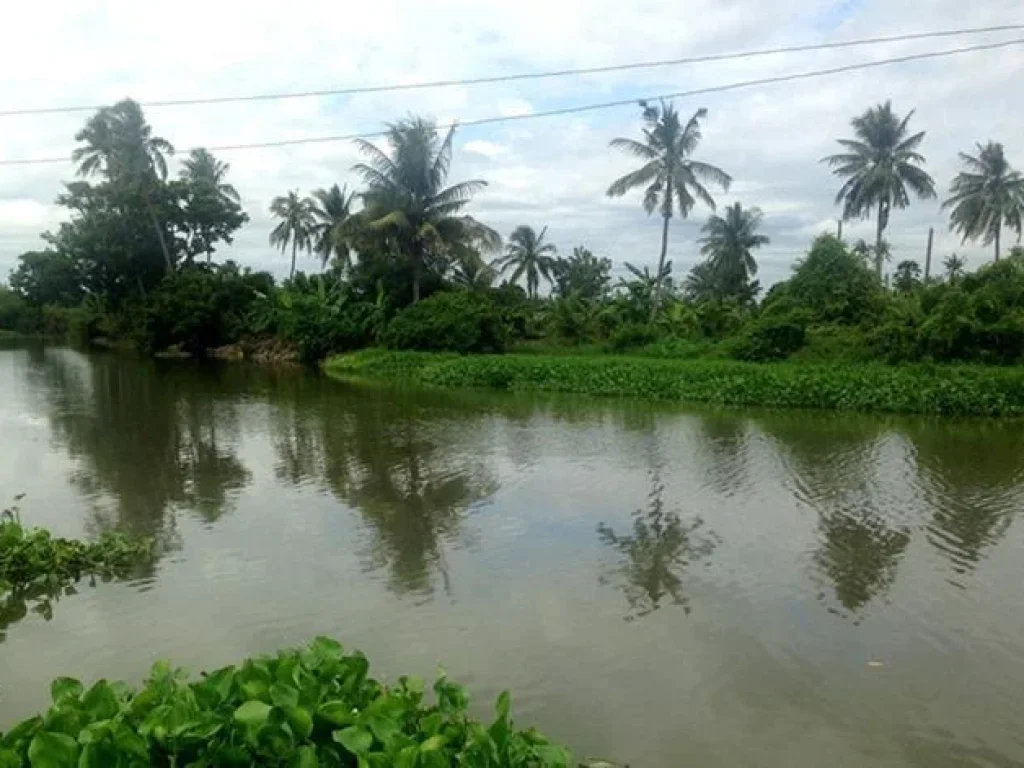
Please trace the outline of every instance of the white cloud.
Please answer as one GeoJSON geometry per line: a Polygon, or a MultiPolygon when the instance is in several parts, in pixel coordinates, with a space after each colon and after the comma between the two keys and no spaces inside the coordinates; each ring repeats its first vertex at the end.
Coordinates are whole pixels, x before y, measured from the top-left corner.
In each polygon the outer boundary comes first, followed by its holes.
{"type": "MultiPolygon", "coordinates": [[[[817,0],[734,0],[629,0],[497,0],[493,2],[385,0],[366,5],[295,2],[283,14],[279,4],[258,0],[239,5],[182,0],[171,15],[132,0],[14,4],[6,28],[20,30],[0,47],[0,109],[108,102],[129,95],[142,100],[313,90],[344,86],[480,77],[965,26],[962,0],[931,0],[924,15],[919,4],[860,0],[823,5],[817,0]]],[[[783,278],[814,232],[834,226],[836,181],[819,161],[849,129],[849,117],[889,97],[900,111],[918,108],[912,125],[929,131],[924,147],[929,169],[943,191],[957,169],[956,152],[990,138],[1005,142],[1010,160],[1024,168],[1024,148],[1018,128],[1024,121],[1024,101],[1008,97],[1024,74],[1021,48],[1006,49],[677,100],[683,113],[705,105],[710,111],[697,157],[720,165],[736,177],[732,191],[718,200],[761,206],[772,243],[761,253],[763,283],[783,278]]],[[[924,41],[596,75],[360,95],[147,110],[154,130],[181,148],[374,131],[408,114],[424,114],[440,120],[522,115],[570,105],[636,98],[915,52],[951,48],[977,41],[973,38],[924,41]]],[[[639,194],[612,201],[604,193],[610,181],[633,167],[634,160],[607,148],[612,136],[638,134],[638,110],[623,108],[460,129],[452,179],[486,178],[491,184],[473,205],[474,212],[506,233],[519,223],[547,226],[554,242],[565,251],[582,242],[618,262],[650,263],[656,258],[659,225],[640,208],[639,194]]],[[[222,254],[282,274],[288,260],[267,246],[269,199],[289,189],[307,190],[336,182],[358,184],[349,169],[359,157],[354,145],[341,142],[223,153],[253,221],[222,254]]],[[[19,252],[40,246],[39,231],[54,226],[63,213],[52,204],[73,169],[61,165],[0,167],[0,277],[12,267],[19,252]]],[[[0,118],[0,159],[67,156],[86,113],[0,118]]],[[[935,201],[914,202],[908,210],[893,212],[889,235],[896,259],[922,256],[928,228],[935,227],[938,256],[956,249],[976,264],[990,257],[985,249],[958,244],[935,201]]],[[[698,260],[696,241],[706,210],[698,209],[691,221],[674,223],[670,251],[678,272],[698,260]]],[[[971,6],[970,26],[1024,20],[1018,0],[980,0],[971,6]]],[[[850,237],[872,237],[871,221],[847,224],[850,237]]]]}
{"type": "Polygon", "coordinates": [[[464,147],[465,151],[481,155],[490,158],[494,158],[508,152],[508,148],[501,144],[485,140],[476,140],[465,143],[464,147]]]}

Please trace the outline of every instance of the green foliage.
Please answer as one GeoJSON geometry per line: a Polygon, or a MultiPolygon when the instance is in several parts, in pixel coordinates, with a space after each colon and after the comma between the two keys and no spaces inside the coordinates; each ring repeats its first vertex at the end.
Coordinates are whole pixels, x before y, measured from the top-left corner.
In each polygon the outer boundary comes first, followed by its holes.
{"type": "Polygon", "coordinates": [[[614,352],[621,352],[647,346],[658,340],[659,334],[655,327],[647,323],[628,323],[622,325],[613,333],[608,345],[610,350],[614,352]]]}
{"type": "Polygon", "coordinates": [[[990,141],[986,145],[976,144],[978,152],[976,156],[963,153],[959,155],[965,169],[956,176],[951,185],[951,197],[943,203],[943,209],[950,208],[950,226],[962,235],[964,242],[981,238],[985,246],[995,242],[995,259],[1000,257],[1000,234],[1004,226],[1016,231],[1019,239],[1024,228],[1024,176],[1012,168],[1005,156],[1002,144],[990,141]]]}
{"type": "Polygon", "coordinates": [[[642,163],[640,167],[613,182],[606,193],[617,198],[635,189],[644,189],[642,204],[648,216],[656,211],[663,217],[662,242],[653,292],[649,319],[653,321],[660,307],[664,285],[669,223],[674,213],[686,219],[698,200],[714,210],[715,203],[706,185],[715,184],[727,192],[732,180],[731,176],[714,165],[695,160],[691,156],[703,137],[699,122],[707,116],[707,110],[701,107],[684,124],[672,103],[663,101],[657,106],[641,101],[643,123],[643,142],[621,137],[612,140],[611,146],[635,157],[642,163]]]}
{"type": "Polygon", "coordinates": [[[778,302],[784,302],[789,307],[809,310],[814,321],[825,323],[856,324],[877,316],[883,305],[884,298],[881,285],[864,264],[861,258],[849,252],[841,241],[831,235],[822,235],[815,239],[808,254],[796,264],[793,276],[786,282],[773,287],[763,303],[766,309],[778,302]]]}
{"type": "Polygon", "coordinates": [[[125,573],[150,557],[153,542],[149,539],[133,540],[120,533],[106,533],[93,543],[55,537],[45,530],[24,528],[15,508],[0,512],[0,597],[5,597],[8,592],[23,592],[39,586],[58,590],[88,576],[108,578],[125,573]]]}
{"type": "Polygon", "coordinates": [[[917,262],[910,260],[903,260],[896,267],[893,278],[893,287],[896,292],[904,295],[913,293],[922,286],[921,275],[921,269],[917,262]]]}
{"type": "Polygon", "coordinates": [[[858,327],[841,325],[821,325],[807,327],[805,345],[789,357],[794,361],[816,363],[827,362],[846,363],[867,362],[876,357],[875,353],[870,347],[864,330],[858,327]]]}
{"type": "Polygon", "coordinates": [[[875,257],[877,278],[881,280],[884,257],[883,236],[893,208],[905,209],[911,201],[908,190],[923,198],[935,198],[934,182],[922,168],[925,161],[919,150],[926,132],[909,134],[908,127],[914,111],[901,118],[893,110],[889,101],[869,109],[851,121],[855,139],[839,139],[842,151],[825,159],[835,175],[845,180],[836,197],[836,203],[842,203],[844,219],[866,218],[874,208],[877,212],[875,257]]]}
{"type": "Polygon", "coordinates": [[[0,284],[0,330],[16,334],[29,334],[38,333],[41,319],[39,310],[30,305],[16,292],[0,284]]]}
{"type": "Polygon", "coordinates": [[[449,356],[421,353],[377,352],[370,354],[357,353],[328,360],[326,370],[334,375],[407,380],[429,385],[551,391],[606,396],[626,396],[727,406],[759,406],[773,408],[818,408],[851,411],[874,411],[947,415],[1024,415],[1024,369],[959,366],[908,366],[771,363],[758,364],[710,360],[670,360],[614,356],[547,356],[541,355],[449,356]]]}
{"type": "Polygon", "coordinates": [[[412,349],[461,352],[503,352],[507,341],[508,329],[502,314],[488,297],[463,291],[438,293],[399,312],[388,325],[381,339],[385,346],[394,349],[412,349]]]}
{"type": "Polygon", "coordinates": [[[741,304],[748,304],[754,301],[760,289],[759,284],[751,279],[757,272],[757,264],[751,251],[770,242],[768,237],[758,233],[764,215],[757,207],[745,209],[737,202],[727,208],[724,217],[712,215],[702,229],[701,252],[708,260],[704,276],[700,272],[694,277],[694,281],[706,279],[711,283],[707,286],[701,285],[700,291],[709,293],[712,299],[731,299],[741,304]]]}
{"type": "Polygon", "coordinates": [[[928,360],[940,362],[953,361],[1012,364],[1020,361],[1024,355],[1024,262],[1013,258],[986,266],[953,282],[928,286],[921,291],[917,299],[890,301],[878,325],[870,334],[877,355],[890,362],[928,360]]]}
{"type": "Polygon", "coordinates": [[[390,155],[368,141],[357,139],[357,145],[368,160],[353,167],[368,186],[363,195],[365,229],[364,242],[356,245],[362,262],[365,253],[374,263],[381,258],[398,263],[401,274],[407,277],[413,303],[419,301],[424,277],[431,275],[438,279],[446,270],[452,254],[464,248],[473,248],[481,252],[498,250],[501,237],[493,230],[461,212],[475,193],[487,186],[485,181],[471,180],[445,187],[451,162],[455,127],[450,128],[443,139],[439,138],[435,123],[421,118],[410,118],[388,126],[386,134],[390,155]]]}
{"type": "Polygon", "coordinates": [[[304,648],[279,652],[276,656],[255,658],[208,673],[191,682],[185,672],[158,661],[140,690],[101,680],[87,689],[80,681],[60,677],[51,684],[52,705],[46,713],[24,721],[0,737],[0,765],[25,765],[53,768],[168,765],[217,766],[221,765],[336,766],[427,768],[462,765],[484,768],[567,768],[571,755],[533,730],[519,731],[513,727],[509,694],[498,696],[494,721],[486,726],[467,716],[469,698],[464,689],[441,674],[433,686],[433,704],[426,704],[422,679],[404,676],[388,687],[368,677],[369,663],[360,653],[346,655],[338,642],[321,636],[304,648]]]}
{"type": "Polygon", "coordinates": [[[17,268],[11,273],[10,286],[31,305],[38,306],[48,305],[67,306],[74,306],[80,303],[84,296],[81,277],[77,264],[69,255],[51,250],[25,252],[19,256],[17,268]]]}
{"type": "Polygon", "coordinates": [[[580,294],[572,293],[566,296],[553,299],[549,305],[548,316],[550,331],[556,338],[575,343],[590,341],[598,337],[601,331],[602,316],[607,309],[600,301],[583,298],[580,294]]]}
{"type": "Polygon", "coordinates": [[[785,359],[802,348],[806,341],[807,314],[803,312],[795,312],[787,314],[775,314],[767,313],[756,321],[749,324],[738,334],[725,342],[727,354],[735,359],[756,362],[761,362],[785,359]]]}
{"type": "Polygon", "coordinates": [[[245,331],[247,318],[254,303],[262,298],[272,285],[272,280],[268,274],[240,270],[232,261],[222,266],[198,264],[167,275],[145,302],[126,305],[129,333],[133,333],[138,347],[153,352],[176,344],[191,354],[202,354],[208,349],[237,341],[245,331]]]}
{"type": "Polygon", "coordinates": [[[185,263],[190,265],[199,254],[205,255],[207,263],[211,262],[216,245],[220,242],[232,243],[234,232],[250,220],[240,205],[240,197],[236,189],[224,180],[231,166],[218,160],[205,148],[192,149],[183,162],[180,176],[182,217],[181,222],[184,244],[185,263]]]}
{"type": "Polygon", "coordinates": [[[536,298],[541,277],[551,284],[554,270],[556,247],[552,244],[544,241],[547,227],[543,228],[539,234],[530,226],[520,225],[510,235],[505,255],[498,261],[497,266],[500,272],[511,272],[511,283],[517,283],[525,276],[527,296],[531,298],[536,298]]]}
{"type": "Polygon", "coordinates": [[[275,335],[296,346],[302,361],[312,363],[323,359],[328,353],[345,351],[365,346],[372,341],[378,329],[383,327],[386,307],[381,296],[376,303],[358,300],[349,287],[332,275],[308,282],[300,272],[296,279],[285,287],[275,291],[258,305],[250,322],[250,329],[258,335],[275,335]]]}
{"type": "Polygon", "coordinates": [[[583,246],[577,246],[569,258],[557,257],[551,265],[551,271],[557,296],[564,299],[574,295],[580,299],[595,301],[603,300],[608,294],[610,287],[610,276],[612,265],[611,259],[595,257],[591,251],[583,246]]]}

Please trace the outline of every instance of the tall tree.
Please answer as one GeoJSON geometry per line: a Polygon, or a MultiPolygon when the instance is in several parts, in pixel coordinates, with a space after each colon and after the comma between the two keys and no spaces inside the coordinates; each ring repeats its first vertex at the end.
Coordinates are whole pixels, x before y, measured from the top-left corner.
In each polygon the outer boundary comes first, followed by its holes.
{"type": "Polygon", "coordinates": [[[501,272],[512,271],[511,282],[518,282],[524,275],[526,279],[527,295],[535,299],[542,276],[547,282],[552,283],[552,270],[556,248],[553,244],[544,242],[547,227],[543,228],[539,234],[529,225],[521,225],[515,229],[510,236],[504,257],[497,263],[501,272]]]}
{"type": "Polygon", "coordinates": [[[668,245],[669,222],[675,213],[685,219],[699,199],[714,211],[715,203],[704,183],[717,184],[727,192],[732,178],[716,166],[694,160],[690,156],[701,140],[700,120],[707,116],[707,110],[701,107],[684,125],[672,104],[662,101],[659,107],[640,102],[644,124],[642,142],[627,138],[615,138],[610,145],[644,160],[642,167],[614,181],[606,193],[610,196],[621,196],[634,189],[644,187],[643,208],[649,215],[658,210],[663,219],[661,248],[658,265],[658,277],[651,308],[651,321],[657,315],[662,296],[662,280],[668,245]]]}
{"type": "Polygon", "coordinates": [[[843,203],[843,219],[865,218],[876,208],[877,216],[875,258],[876,274],[881,280],[883,269],[883,238],[892,208],[905,209],[910,203],[908,188],[921,198],[936,197],[933,180],[921,167],[926,161],[918,150],[925,135],[924,131],[909,135],[908,126],[914,110],[901,119],[892,109],[891,102],[887,101],[868,110],[851,121],[855,138],[838,140],[844,151],[824,158],[836,176],[845,179],[835,199],[837,204],[843,203]]]}
{"type": "Polygon", "coordinates": [[[984,246],[994,243],[996,262],[1000,257],[1000,232],[1004,226],[1016,231],[1020,240],[1024,219],[1024,177],[1007,162],[1002,143],[988,141],[986,145],[976,144],[978,155],[958,154],[965,167],[954,179],[951,185],[951,196],[943,204],[943,209],[952,208],[950,228],[962,234],[964,241],[982,238],[984,246]]]}
{"type": "Polygon", "coordinates": [[[78,166],[78,174],[86,177],[101,173],[110,182],[118,185],[142,199],[160,246],[167,271],[172,271],[174,266],[164,231],[165,222],[158,221],[156,213],[157,198],[167,177],[166,156],[174,154],[173,146],[164,139],[153,135],[140,107],[134,100],[126,99],[112,106],[100,109],[75,136],[75,140],[84,144],[73,151],[72,159],[78,166]]]}
{"type": "Polygon", "coordinates": [[[309,250],[311,247],[314,219],[310,202],[307,198],[301,198],[296,191],[290,191],[287,195],[275,197],[271,203],[270,212],[280,221],[270,234],[270,244],[279,248],[283,253],[290,243],[292,249],[289,279],[294,276],[296,261],[296,253],[298,249],[309,250]]]}
{"type": "Polygon", "coordinates": [[[322,263],[322,269],[326,269],[332,255],[347,267],[350,261],[350,253],[351,231],[354,221],[352,210],[355,193],[350,193],[347,188],[335,184],[327,189],[320,188],[313,192],[311,212],[315,221],[312,234],[313,240],[313,252],[320,256],[322,263]]]}
{"type": "Polygon", "coordinates": [[[745,209],[737,202],[727,208],[724,216],[712,215],[702,229],[701,252],[710,262],[721,294],[742,301],[752,300],[751,281],[757,270],[757,264],[751,251],[770,242],[768,237],[757,232],[763,219],[763,213],[757,207],[745,209]]]}
{"type": "Polygon", "coordinates": [[[184,207],[184,227],[187,239],[186,258],[189,262],[199,253],[205,253],[207,264],[211,261],[215,243],[220,239],[230,243],[234,232],[249,220],[249,216],[242,210],[240,197],[235,187],[225,181],[230,165],[219,160],[206,149],[199,148],[191,151],[182,163],[180,174],[184,207]]]}
{"type": "Polygon", "coordinates": [[[368,161],[353,167],[369,187],[363,196],[369,226],[388,233],[412,267],[412,301],[419,301],[421,281],[427,271],[443,272],[453,246],[470,242],[485,245],[488,250],[500,248],[500,236],[493,230],[462,212],[474,195],[487,186],[484,180],[469,180],[445,187],[451,165],[454,125],[440,141],[434,122],[416,117],[389,125],[386,137],[390,155],[364,139],[356,142],[368,161]]]}

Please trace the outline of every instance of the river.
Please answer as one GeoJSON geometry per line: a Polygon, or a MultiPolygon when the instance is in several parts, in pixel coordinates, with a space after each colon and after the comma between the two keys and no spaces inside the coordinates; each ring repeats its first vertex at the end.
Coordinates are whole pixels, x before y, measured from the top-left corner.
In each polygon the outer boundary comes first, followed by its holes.
{"type": "Polygon", "coordinates": [[[0,729],[46,705],[49,679],[58,675],[140,681],[154,660],[165,656],[197,672],[327,634],[368,653],[376,676],[432,675],[439,662],[472,690],[477,714],[485,716],[500,689],[511,689],[517,724],[533,724],[579,754],[629,762],[633,766],[1024,766],[1024,523],[1014,521],[1024,499],[1024,426],[1019,422],[929,420],[807,413],[712,412],[631,402],[354,386],[297,370],[267,370],[239,364],[162,363],[30,345],[0,350],[0,489],[4,503],[20,492],[22,519],[74,537],[116,528],[157,537],[159,558],[143,576],[124,582],[80,584],[76,594],[48,603],[4,607],[0,619],[0,729]]]}

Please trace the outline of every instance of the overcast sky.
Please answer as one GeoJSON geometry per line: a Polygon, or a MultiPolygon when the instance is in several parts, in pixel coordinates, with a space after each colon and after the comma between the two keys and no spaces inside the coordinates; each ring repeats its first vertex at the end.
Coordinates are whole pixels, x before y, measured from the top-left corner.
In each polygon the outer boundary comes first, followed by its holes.
{"type": "MultiPolygon", "coordinates": [[[[47,0],[13,5],[6,13],[0,56],[0,109],[108,103],[130,95],[139,101],[293,91],[485,76],[557,68],[573,68],[920,31],[1024,22],[1021,0],[834,0],[430,0],[375,0],[371,3],[178,1],[171,6],[116,0],[47,0]]],[[[900,113],[916,107],[911,128],[928,131],[923,147],[928,169],[944,193],[957,169],[957,154],[988,138],[1004,142],[1011,163],[1024,169],[1024,45],[1015,47],[678,100],[681,113],[708,107],[704,140],[694,157],[719,165],[736,179],[731,192],[716,196],[720,207],[735,200],[762,208],[771,244],[758,253],[763,284],[782,279],[816,233],[835,227],[837,182],[819,162],[849,130],[850,117],[889,97],[900,113]]],[[[146,110],[151,125],[181,151],[192,147],[373,131],[412,112],[448,121],[521,114],[558,107],[645,96],[1015,37],[1022,31],[596,75],[397,93],[146,110]]],[[[545,227],[562,252],[580,243],[618,263],[652,264],[657,258],[659,223],[641,210],[639,193],[612,201],[604,195],[609,183],[637,162],[608,148],[610,138],[639,134],[639,108],[632,107],[460,129],[450,181],[481,177],[491,184],[474,202],[471,211],[506,235],[519,223],[545,227]]],[[[269,199],[292,188],[307,191],[336,182],[355,184],[350,168],[359,157],[351,144],[341,142],[224,153],[252,221],[220,255],[282,275],[289,259],[267,245],[269,199]]],[[[40,246],[39,234],[62,218],[53,201],[74,171],[69,164],[0,167],[0,278],[7,275],[20,252],[40,246]]],[[[0,160],[71,155],[74,134],[87,114],[0,117],[0,160]]],[[[895,259],[922,259],[929,226],[935,226],[937,259],[956,249],[974,267],[992,255],[949,234],[938,201],[928,200],[892,214],[889,235],[895,259]]],[[[678,275],[697,262],[699,227],[710,211],[700,208],[673,229],[669,252],[678,275]]],[[[870,221],[846,226],[851,237],[873,237],[870,221]]]]}

